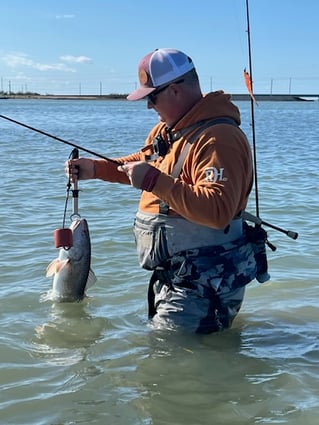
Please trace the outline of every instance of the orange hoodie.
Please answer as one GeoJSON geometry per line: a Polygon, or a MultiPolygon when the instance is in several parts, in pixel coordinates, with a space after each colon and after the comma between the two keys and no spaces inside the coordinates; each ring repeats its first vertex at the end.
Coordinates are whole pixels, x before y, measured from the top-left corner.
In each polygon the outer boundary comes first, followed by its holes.
{"type": "MultiPolygon", "coordinates": [[[[192,145],[186,157],[179,178],[173,178],[170,174],[183,148],[191,136],[198,131],[199,127],[188,130],[173,143],[164,158],[160,157],[149,163],[161,171],[152,192],[143,191],[140,199],[139,210],[145,213],[159,214],[159,203],[163,201],[170,206],[169,214],[179,215],[192,222],[214,228],[224,228],[242,210],[246,207],[253,180],[253,170],[250,146],[243,132],[235,126],[225,123],[213,125],[203,131],[192,145]]],[[[230,100],[230,96],[220,91],[206,95],[171,129],[171,133],[184,129],[199,121],[221,117],[232,118],[239,126],[240,122],[240,114],[238,109],[230,100]]],[[[126,175],[118,171],[116,165],[105,160],[95,160],[96,177],[106,181],[130,184],[126,175]]],[[[165,123],[160,122],[152,130],[146,140],[143,150],[137,153],[116,159],[120,163],[145,160],[145,154],[151,154],[147,147],[151,149],[153,138],[161,133],[164,139],[167,137],[165,133],[165,123]]]]}

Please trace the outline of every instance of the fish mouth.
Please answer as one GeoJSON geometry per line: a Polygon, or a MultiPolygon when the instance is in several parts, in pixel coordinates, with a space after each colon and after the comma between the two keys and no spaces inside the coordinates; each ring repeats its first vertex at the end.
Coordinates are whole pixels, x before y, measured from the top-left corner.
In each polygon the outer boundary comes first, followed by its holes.
{"type": "Polygon", "coordinates": [[[74,229],[78,228],[81,223],[83,220],[81,218],[77,217],[72,219],[71,227],[74,229]]]}
{"type": "Polygon", "coordinates": [[[83,219],[78,217],[74,219],[73,220],[70,227],[74,232],[81,224],[84,228],[88,228],[87,222],[86,219],[83,219]]]}

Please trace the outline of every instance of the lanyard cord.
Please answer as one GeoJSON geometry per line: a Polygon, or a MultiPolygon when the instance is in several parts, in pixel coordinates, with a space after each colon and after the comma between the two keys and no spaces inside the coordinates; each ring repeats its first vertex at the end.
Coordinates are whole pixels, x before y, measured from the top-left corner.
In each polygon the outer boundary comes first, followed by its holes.
{"type": "Polygon", "coordinates": [[[65,201],[63,217],[62,228],[66,228],[65,227],[66,218],[67,208],[69,197],[71,186],[70,177],[67,184],[67,189],[65,201]]]}

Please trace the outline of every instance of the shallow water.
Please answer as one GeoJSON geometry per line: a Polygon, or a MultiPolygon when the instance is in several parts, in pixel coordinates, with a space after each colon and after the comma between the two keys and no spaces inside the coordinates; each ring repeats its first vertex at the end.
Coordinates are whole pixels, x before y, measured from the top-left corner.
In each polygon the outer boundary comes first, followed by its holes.
{"type": "MultiPolygon", "coordinates": [[[[0,124],[1,177],[1,268],[0,403],[1,424],[32,425],[106,424],[123,425],[269,424],[314,425],[318,423],[319,403],[319,348],[318,337],[319,303],[317,294],[318,272],[318,155],[319,102],[261,102],[255,111],[260,212],[264,220],[283,228],[297,231],[300,237],[295,241],[274,230],[268,229],[269,240],[278,247],[276,252],[268,252],[271,281],[262,285],[255,282],[248,286],[244,305],[232,329],[221,334],[205,336],[151,330],[147,324],[146,292],[149,273],[138,268],[132,233],[132,223],[139,195],[135,189],[96,181],[80,182],[80,212],[89,222],[92,245],[92,263],[98,282],[89,292],[90,297],[84,303],[60,304],[44,299],[53,282],[45,277],[45,268],[57,254],[53,241],[53,230],[62,226],[66,187],[64,163],[71,151],[71,147],[3,120],[0,124]]],[[[122,155],[138,150],[157,118],[153,112],[147,111],[143,102],[107,101],[70,101],[2,100],[0,106],[2,114],[108,156],[122,155]]],[[[243,129],[251,136],[249,102],[237,102],[242,111],[243,129]]],[[[254,195],[249,210],[254,213],[254,195]]]]}

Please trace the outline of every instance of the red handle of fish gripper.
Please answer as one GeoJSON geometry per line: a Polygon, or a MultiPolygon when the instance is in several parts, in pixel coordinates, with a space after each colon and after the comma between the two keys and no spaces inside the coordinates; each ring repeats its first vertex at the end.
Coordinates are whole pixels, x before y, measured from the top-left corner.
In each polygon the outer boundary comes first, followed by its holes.
{"type": "Polygon", "coordinates": [[[54,239],[55,247],[58,248],[62,247],[66,249],[72,248],[73,244],[73,235],[71,229],[67,228],[63,228],[61,229],[56,229],[54,232],[54,239]]]}

